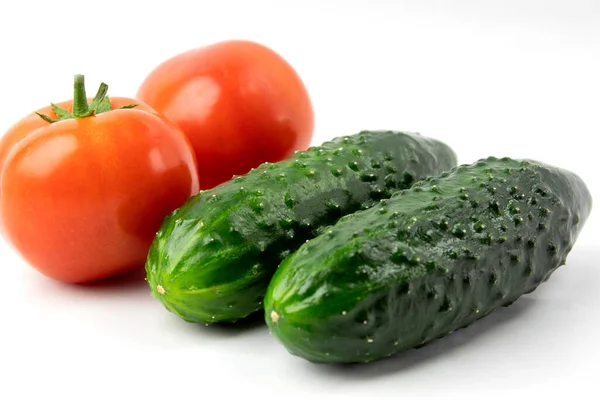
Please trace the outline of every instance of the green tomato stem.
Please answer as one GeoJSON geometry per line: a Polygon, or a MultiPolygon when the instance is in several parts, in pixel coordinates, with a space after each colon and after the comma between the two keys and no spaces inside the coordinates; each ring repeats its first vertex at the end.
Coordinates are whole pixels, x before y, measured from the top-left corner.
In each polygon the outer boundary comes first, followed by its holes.
{"type": "MultiPolygon", "coordinates": [[[[73,112],[71,113],[53,103],[51,105],[58,118],[54,119],[44,114],[35,113],[46,122],[51,123],[69,119],[77,119],[84,118],[113,110],[109,98],[107,95],[108,87],[107,83],[102,82],[95,96],[92,101],[88,104],[85,86],[85,77],[79,73],[74,76],[73,112]]],[[[127,109],[136,107],[137,103],[121,106],[120,109],[127,109]]]]}
{"type": "Polygon", "coordinates": [[[74,91],[73,114],[75,118],[80,118],[85,116],[89,116],[90,109],[87,101],[87,97],[85,87],[84,75],[78,74],[74,78],[74,91]]]}

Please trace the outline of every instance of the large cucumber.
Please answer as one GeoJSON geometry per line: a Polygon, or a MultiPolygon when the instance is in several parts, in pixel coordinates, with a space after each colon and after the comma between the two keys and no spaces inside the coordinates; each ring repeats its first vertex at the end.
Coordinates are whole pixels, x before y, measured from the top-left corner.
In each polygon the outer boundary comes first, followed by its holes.
{"type": "Polygon", "coordinates": [[[152,294],[169,310],[189,322],[211,323],[236,321],[264,308],[262,304],[268,283],[281,260],[319,233],[319,229],[335,222],[344,215],[373,206],[399,189],[407,188],[416,181],[452,168],[458,163],[454,151],[444,143],[415,133],[384,131],[366,131],[357,134],[338,138],[294,155],[289,159],[273,164],[264,164],[248,173],[195,196],[165,219],[150,249],[146,263],[147,278],[152,294]]]}
{"type": "Polygon", "coordinates": [[[374,361],[408,349],[422,346],[455,330],[466,327],[499,307],[509,305],[521,296],[534,290],[565,262],[591,210],[592,198],[584,182],[571,172],[530,160],[497,159],[492,157],[468,166],[463,165],[439,176],[422,181],[369,209],[345,217],[283,261],[270,283],[265,302],[265,318],[270,330],[291,353],[316,363],[349,363],[374,361]]]}

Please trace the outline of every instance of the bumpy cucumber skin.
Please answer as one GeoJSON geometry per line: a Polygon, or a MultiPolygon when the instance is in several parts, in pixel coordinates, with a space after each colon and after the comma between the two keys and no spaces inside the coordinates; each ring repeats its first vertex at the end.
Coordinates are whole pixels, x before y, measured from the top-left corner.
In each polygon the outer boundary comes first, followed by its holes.
{"type": "Polygon", "coordinates": [[[455,330],[464,328],[501,306],[508,306],[521,296],[534,290],[565,262],[591,210],[592,198],[584,182],[574,173],[533,161],[491,157],[470,165],[462,165],[436,178],[429,178],[367,210],[344,217],[326,232],[305,244],[282,263],[272,279],[265,300],[265,318],[271,332],[293,354],[315,363],[354,363],[378,360],[409,349],[420,347],[455,330]]]}
{"type": "Polygon", "coordinates": [[[416,181],[449,170],[458,164],[453,150],[444,143],[415,133],[388,131],[365,131],[357,134],[338,138],[274,164],[266,163],[242,176],[196,195],[165,219],[150,249],[146,263],[147,279],[153,296],[169,310],[186,321],[208,324],[220,322],[233,322],[263,309],[262,303],[269,281],[280,262],[307,240],[316,236],[322,228],[335,222],[344,215],[373,206],[382,198],[389,198],[395,191],[409,187],[416,181]]]}

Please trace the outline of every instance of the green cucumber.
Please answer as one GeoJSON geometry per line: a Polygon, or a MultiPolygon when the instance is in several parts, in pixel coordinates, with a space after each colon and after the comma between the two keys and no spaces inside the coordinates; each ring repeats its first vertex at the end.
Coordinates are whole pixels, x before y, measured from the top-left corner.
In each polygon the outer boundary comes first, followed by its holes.
{"type": "Polygon", "coordinates": [[[462,165],[435,177],[426,179],[366,210],[344,217],[320,235],[306,243],[281,263],[269,286],[265,301],[265,318],[270,331],[290,353],[314,363],[357,363],[378,360],[409,349],[421,347],[458,329],[464,328],[498,308],[510,305],[521,296],[534,290],[565,262],[591,210],[592,198],[584,182],[575,173],[534,161],[491,157],[470,165],[462,165]]]}
{"type": "Polygon", "coordinates": [[[269,281],[280,262],[303,243],[317,235],[322,227],[332,224],[344,215],[376,205],[382,198],[389,198],[395,191],[409,187],[416,181],[448,170],[457,165],[456,155],[450,147],[440,141],[414,133],[391,131],[366,131],[339,138],[297,153],[291,157],[278,163],[266,163],[244,175],[195,195],[165,219],[151,246],[146,263],[146,276],[152,295],[170,311],[186,321],[208,324],[220,322],[233,322],[263,309],[262,303],[269,281]]]}

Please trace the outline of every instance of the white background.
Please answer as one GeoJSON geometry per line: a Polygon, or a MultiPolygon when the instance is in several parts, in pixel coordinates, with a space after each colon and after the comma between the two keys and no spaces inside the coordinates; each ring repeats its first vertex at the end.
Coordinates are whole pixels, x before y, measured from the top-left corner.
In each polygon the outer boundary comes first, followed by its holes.
{"type": "MultiPolygon", "coordinates": [[[[311,94],[316,114],[315,145],[335,136],[367,129],[394,129],[415,131],[443,140],[457,150],[461,164],[491,155],[532,158],[576,171],[587,182],[594,198],[600,199],[597,137],[600,133],[600,2],[594,0],[414,1],[170,1],[55,1],[41,3],[6,1],[0,7],[0,133],[33,109],[71,97],[73,73],[84,73],[90,91],[102,81],[109,83],[109,95],[133,96],[146,73],[168,57],[196,47],[231,38],[253,39],[275,49],[297,69],[311,94]]],[[[69,286],[52,282],[28,267],[0,241],[0,398],[122,399],[202,399],[257,395],[263,398],[467,398],[534,398],[557,396],[574,399],[598,399],[600,290],[598,219],[595,208],[566,264],[534,293],[472,325],[427,347],[369,365],[345,367],[318,366],[290,356],[259,322],[235,329],[190,325],[169,314],[150,296],[141,275],[123,281],[87,286],[69,286]]]]}

